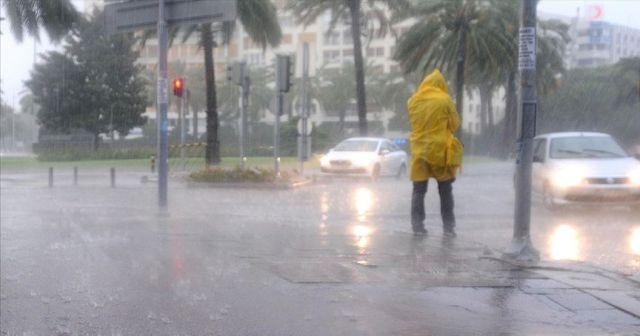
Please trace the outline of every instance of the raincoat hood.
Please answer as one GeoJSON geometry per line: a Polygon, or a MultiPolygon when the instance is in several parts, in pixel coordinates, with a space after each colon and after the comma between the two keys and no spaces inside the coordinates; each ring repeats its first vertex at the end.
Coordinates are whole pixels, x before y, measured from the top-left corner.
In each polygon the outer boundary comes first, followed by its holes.
{"type": "Polygon", "coordinates": [[[435,89],[443,91],[446,94],[448,94],[448,86],[444,77],[441,72],[437,69],[435,69],[427,76],[423,80],[418,90],[418,93],[431,89],[435,89]]]}

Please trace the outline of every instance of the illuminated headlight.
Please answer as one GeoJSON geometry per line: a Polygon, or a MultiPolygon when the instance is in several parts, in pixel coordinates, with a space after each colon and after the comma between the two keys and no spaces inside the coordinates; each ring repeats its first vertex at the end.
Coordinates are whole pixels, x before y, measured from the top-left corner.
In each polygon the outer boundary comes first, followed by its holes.
{"type": "Polygon", "coordinates": [[[640,167],[638,167],[631,171],[631,172],[628,177],[631,184],[636,186],[640,186],[640,167]]]}
{"type": "Polygon", "coordinates": [[[554,187],[564,188],[576,186],[582,184],[585,177],[585,175],[581,170],[577,169],[560,169],[552,174],[551,181],[554,187]]]}
{"type": "Polygon", "coordinates": [[[359,157],[355,157],[352,161],[352,164],[357,167],[369,167],[372,163],[372,158],[368,156],[357,156],[359,157]]]}
{"type": "Polygon", "coordinates": [[[320,160],[321,167],[322,166],[329,166],[330,162],[330,160],[328,156],[329,155],[324,155],[320,160]]]}

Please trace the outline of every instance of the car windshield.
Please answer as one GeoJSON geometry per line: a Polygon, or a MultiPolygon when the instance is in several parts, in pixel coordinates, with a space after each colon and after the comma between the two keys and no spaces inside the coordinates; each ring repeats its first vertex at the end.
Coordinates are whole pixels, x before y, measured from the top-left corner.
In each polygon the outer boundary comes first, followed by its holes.
{"type": "Polygon", "coordinates": [[[340,151],[369,152],[373,152],[377,149],[378,141],[374,140],[346,140],[337,145],[334,149],[334,151],[340,151]]]}
{"type": "Polygon", "coordinates": [[[610,137],[604,136],[581,136],[579,137],[569,137],[553,139],[551,142],[550,155],[551,158],[561,159],[584,158],[618,158],[627,156],[623,149],[617,144],[615,140],[610,137]]]}

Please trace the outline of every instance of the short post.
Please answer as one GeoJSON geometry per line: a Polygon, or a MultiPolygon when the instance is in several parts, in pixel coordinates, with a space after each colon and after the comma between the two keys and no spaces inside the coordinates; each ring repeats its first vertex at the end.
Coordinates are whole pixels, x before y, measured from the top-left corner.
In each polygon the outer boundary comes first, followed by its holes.
{"type": "Polygon", "coordinates": [[[156,156],[152,155],[150,157],[150,165],[151,173],[155,173],[155,166],[156,162],[155,157],[156,156]]]}
{"type": "Polygon", "coordinates": [[[54,170],[53,172],[53,167],[49,167],[48,182],[49,187],[53,187],[54,183],[53,176],[54,170]]]}
{"type": "Polygon", "coordinates": [[[110,169],[110,173],[111,187],[114,188],[115,188],[116,180],[115,172],[115,168],[113,167],[111,168],[110,169]]]}
{"type": "Polygon", "coordinates": [[[78,183],[78,168],[76,165],[73,169],[73,185],[77,185],[78,183]]]}

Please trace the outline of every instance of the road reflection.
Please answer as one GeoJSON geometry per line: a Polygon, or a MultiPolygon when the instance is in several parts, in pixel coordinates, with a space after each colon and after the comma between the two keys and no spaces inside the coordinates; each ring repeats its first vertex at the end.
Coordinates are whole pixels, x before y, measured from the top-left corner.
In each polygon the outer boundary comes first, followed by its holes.
{"type": "Polygon", "coordinates": [[[365,222],[367,218],[367,214],[372,207],[374,202],[373,195],[372,191],[370,189],[363,187],[359,187],[361,188],[356,189],[354,196],[354,202],[357,213],[357,217],[359,222],[365,222]]]}
{"type": "Polygon", "coordinates": [[[353,236],[354,244],[358,249],[358,254],[363,255],[367,253],[367,249],[370,245],[371,241],[371,236],[373,232],[372,228],[368,226],[360,224],[358,224],[351,227],[351,235],[353,236]]]}
{"type": "Polygon", "coordinates": [[[629,240],[629,244],[630,250],[633,255],[640,256],[640,226],[639,226],[632,229],[631,234],[629,240]]]}
{"type": "Polygon", "coordinates": [[[550,249],[550,257],[554,260],[579,260],[580,254],[580,248],[578,236],[578,232],[570,225],[563,224],[555,228],[549,239],[550,249]]]}

